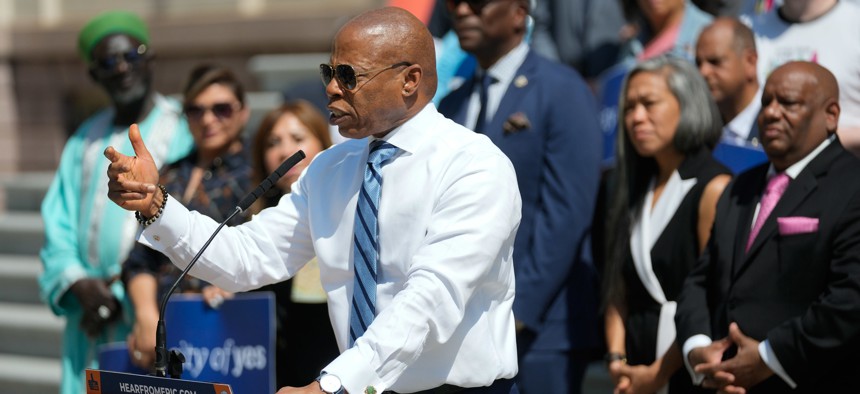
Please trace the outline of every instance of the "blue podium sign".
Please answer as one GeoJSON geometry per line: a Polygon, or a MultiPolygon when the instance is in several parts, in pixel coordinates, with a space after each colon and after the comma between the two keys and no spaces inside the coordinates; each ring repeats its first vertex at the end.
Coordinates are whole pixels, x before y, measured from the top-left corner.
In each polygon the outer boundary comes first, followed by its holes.
{"type": "Polygon", "coordinates": [[[172,297],[168,304],[164,319],[167,329],[167,346],[181,351],[186,359],[182,377],[186,379],[211,381],[228,383],[241,392],[254,393],[275,392],[275,321],[274,298],[271,292],[238,293],[234,298],[227,300],[217,309],[213,309],[205,303],[200,295],[179,295],[172,297]]]}
{"type": "Polygon", "coordinates": [[[126,373],[87,369],[85,373],[86,377],[86,394],[233,394],[230,386],[226,384],[209,383],[156,377],[152,376],[126,373]]]}
{"type": "MultiPolygon", "coordinates": [[[[211,309],[199,294],[177,294],[171,297],[166,309],[164,320],[167,331],[167,349],[178,349],[185,357],[181,379],[192,381],[208,381],[228,384],[241,393],[275,392],[275,326],[274,295],[270,292],[237,293],[234,298],[226,300],[218,309],[211,309]]],[[[146,373],[135,367],[128,361],[128,350],[124,343],[103,347],[100,352],[100,367],[103,371],[111,371],[135,373],[146,373]]]]}

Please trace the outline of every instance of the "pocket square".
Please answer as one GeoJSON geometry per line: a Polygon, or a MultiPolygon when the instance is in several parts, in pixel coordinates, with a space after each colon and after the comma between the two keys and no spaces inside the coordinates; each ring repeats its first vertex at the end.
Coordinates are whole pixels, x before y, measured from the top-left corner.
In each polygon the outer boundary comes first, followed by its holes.
{"type": "Polygon", "coordinates": [[[504,134],[506,135],[514,133],[530,128],[531,124],[527,116],[522,112],[516,112],[509,117],[503,125],[504,134]]]}
{"type": "Polygon", "coordinates": [[[819,218],[801,217],[777,217],[779,235],[791,235],[811,233],[817,232],[819,227],[819,218]]]}

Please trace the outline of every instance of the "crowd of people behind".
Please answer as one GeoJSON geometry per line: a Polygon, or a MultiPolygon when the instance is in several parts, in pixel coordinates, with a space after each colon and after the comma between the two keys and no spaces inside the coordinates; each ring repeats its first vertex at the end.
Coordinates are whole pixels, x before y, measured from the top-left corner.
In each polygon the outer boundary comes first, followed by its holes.
{"type": "Polygon", "coordinates": [[[68,142],[42,208],[46,230],[40,293],[53,312],[64,317],[62,393],[80,393],[84,369],[96,367],[98,345],[127,340],[131,362],[144,369],[152,368],[159,300],[183,266],[179,254],[142,234],[177,215],[173,201],[220,222],[252,187],[300,148],[308,157],[230,226],[247,225],[254,244],[266,248],[268,226],[281,220],[298,229],[282,237],[298,255],[266,262],[266,277],[227,282],[207,261],[179,289],[200,293],[213,309],[235,294],[221,287],[275,292],[277,309],[276,384],[327,390],[326,374],[353,393],[372,386],[405,392],[580,393],[588,364],[603,358],[617,393],[764,392],[839,392],[849,388],[860,331],[860,184],[856,179],[860,163],[850,152],[860,153],[860,44],[860,5],[851,0],[709,1],[439,0],[426,22],[390,9],[370,11],[347,23],[334,38],[331,63],[319,66],[328,108],[293,99],[267,114],[257,129],[244,132],[250,113],[243,86],[230,69],[204,63],[191,70],[180,101],[153,91],[153,49],[146,24],[134,13],[114,11],[95,16],[79,33],[78,49],[92,79],[107,92],[113,105],[86,120],[68,142]],[[378,195],[383,174],[390,181],[426,188],[436,207],[412,206],[427,225],[426,233],[403,232],[404,243],[394,250],[385,243],[393,207],[378,195]],[[477,253],[456,237],[480,232],[469,228],[450,234],[432,224],[472,220],[477,225],[494,212],[503,223],[492,226],[493,251],[482,274],[422,265],[460,247],[464,259],[477,253]],[[496,163],[495,169],[446,157],[462,173],[499,177],[493,181],[462,175],[476,186],[467,193],[427,168],[418,179],[404,179],[406,157],[432,161],[438,147],[455,139],[465,157],[496,163]],[[463,364],[487,355],[448,358],[447,351],[476,349],[474,329],[487,330],[495,364],[470,377],[463,364]],[[328,191],[321,200],[339,206],[337,182],[356,186],[348,216],[329,215],[306,196],[328,191]],[[370,174],[351,182],[330,156],[352,157],[363,150],[370,174]],[[432,155],[417,148],[415,120],[440,125],[432,155]],[[127,183],[125,172],[144,183],[151,171],[119,153],[152,159],[158,191],[127,183]],[[520,195],[501,202],[469,199],[506,180],[500,199],[514,186],[520,195]],[[461,128],[484,136],[508,161],[503,163],[484,146],[456,134],[461,128]],[[500,297],[484,315],[460,297],[485,301],[485,291],[500,297]],[[355,258],[369,261],[375,285],[368,291],[355,258]],[[344,371],[345,362],[359,360],[371,356],[360,378],[344,371]],[[315,174],[333,180],[302,178],[319,153],[328,153],[315,174]],[[433,296],[443,305],[423,312],[417,300],[433,296]],[[485,204],[486,214],[463,217],[472,204],[485,204]],[[314,228],[335,234],[305,243],[291,237],[317,237],[314,228]],[[323,220],[350,224],[346,238],[323,220]],[[428,237],[429,250],[415,249],[411,237],[428,237]],[[368,308],[367,301],[377,324],[354,318],[368,308]],[[348,251],[318,250],[346,239],[348,251]],[[391,259],[394,254],[417,260],[411,268],[391,259]],[[506,308],[512,311],[512,333],[504,332],[506,308]],[[369,228],[370,239],[352,231],[354,210],[356,227],[369,228]],[[405,313],[395,325],[385,308],[405,313]],[[450,237],[445,253],[431,246],[450,237]],[[359,289],[379,295],[356,301],[359,289]],[[372,166],[370,157],[394,151],[372,166]],[[379,39],[374,26],[392,37],[379,39]],[[372,140],[360,146],[348,139],[372,140]]]}

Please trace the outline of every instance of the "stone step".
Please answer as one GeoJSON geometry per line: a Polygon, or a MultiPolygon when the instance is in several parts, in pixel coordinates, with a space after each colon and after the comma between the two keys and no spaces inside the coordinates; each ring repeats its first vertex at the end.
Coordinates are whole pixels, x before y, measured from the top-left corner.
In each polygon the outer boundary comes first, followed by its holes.
{"type": "Polygon", "coordinates": [[[36,256],[16,255],[6,255],[0,254],[0,302],[11,302],[29,304],[38,304],[41,302],[39,298],[39,290],[37,282],[38,277],[43,270],[40,260],[36,256]]]}
{"type": "Polygon", "coordinates": [[[14,303],[0,303],[0,316],[5,316],[0,321],[0,355],[20,355],[57,358],[61,355],[62,332],[65,323],[64,319],[56,316],[44,305],[33,305],[14,303]]]}
{"type": "Polygon", "coordinates": [[[28,172],[18,174],[3,181],[1,187],[5,190],[6,196],[6,211],[11,211],[38,212],[42,201],[54,177],[54,172],[28,172]]]}
{"type": "Polygon", "coordinates": [[[59,358],[47,358],[4,354],[0,354],[0,385],[3,393],[28,394],[56,394],[59,390],[59,385],[61,374],[61,364],[59,358]]]}
{"type": "Polygon", "coordinates": [[[0,254],[14,254],[37,255],[44,241],[44,228],[42,219],[40,213],[36,212],[8,212],[0,216],[0,254]]]}

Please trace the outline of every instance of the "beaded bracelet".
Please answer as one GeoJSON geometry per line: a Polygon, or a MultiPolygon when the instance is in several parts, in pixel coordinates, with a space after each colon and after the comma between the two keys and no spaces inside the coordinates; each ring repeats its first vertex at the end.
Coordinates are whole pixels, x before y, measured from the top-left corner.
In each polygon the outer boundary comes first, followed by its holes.
{"type": "Polygon", "coordinates": [[[163,198],[162,202],[155,215],[147,219],[138,211],[135,211],[135,217],[138,222],[145,228],[155,222],[162,214],[167,202],[169,195],[165,186],[158,183],[158,187],[162,193],[163,198]]]}

